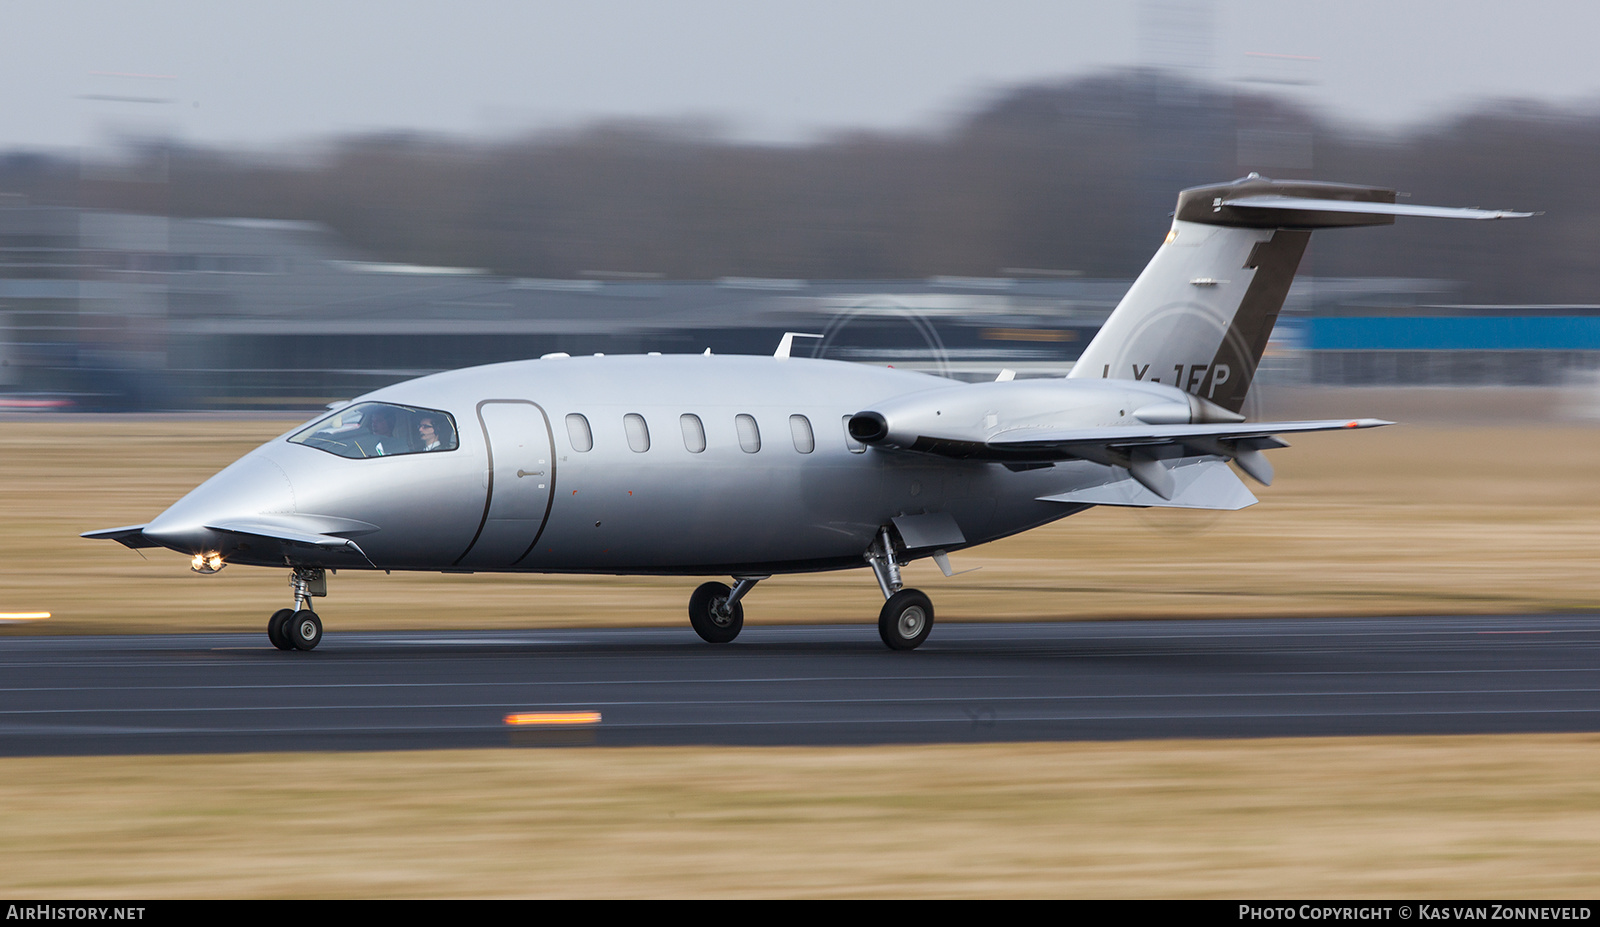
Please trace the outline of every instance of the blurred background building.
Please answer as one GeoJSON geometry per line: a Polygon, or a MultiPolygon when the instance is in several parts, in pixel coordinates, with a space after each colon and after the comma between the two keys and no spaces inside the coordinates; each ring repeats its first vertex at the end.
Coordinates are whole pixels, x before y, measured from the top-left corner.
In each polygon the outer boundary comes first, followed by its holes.
{"type": "MultiPolygon", "coordinates": [[[[415,376],[463,366],[561,353],[771,353],[787,331],[820,335],[794,343],[794,354],[913,367],[963,379],[991,379],[1006,367],[1023,376],[1063,376],[1132,280],[1030,275],[827,281],[740,277],[697,282],[608,274],[563,279],[512,277],[476,269],[370,261],[320,223],[266,219],[182,219],[60,207],[25,207],[13,200],[0,214],[0,398],[18,409],[309,408],[415,376]]],[[[1455,287],[1447,281],[1409,278],[1304,278],[1292,291],[1262,373],[1269,383],[1551,385],[1600,369],[1600,306],[1466,306],[1446,302],[1455,287]]]]}
{"type": "Polygon", "coordinates": [[[913,366],[967,379],[1063,374],[1161,241],[1178,189],[1249,172],[1386,184],[1431,203],[1547,209],[1547,215],[1517,223],[1415,223],[1315,238],[1265,361],[1266,381],[1352,384],[1551,385],[1600,369],[1600,185],[1585,181],[1600,150],[1600,114],[1491,104],[1412,131],[1360,132],[1318,116],[1266,86],[1303,83],[1304,61],[1266,56],[1259,83],[1211,84],[1200,66],[1133,69],[1000,91],[939,133],[848,133],[804,144],[766,145],[727,139],[686,122],[612,123],[493,142],[398,134],[351,137],[299,160],[149,141],[81,155],[0,154],[0,404],[19,409],[309,408],[434,370],[556,353],[771,353],[785,331],[823,335],[795,342],[794,354],[913,366]]]}

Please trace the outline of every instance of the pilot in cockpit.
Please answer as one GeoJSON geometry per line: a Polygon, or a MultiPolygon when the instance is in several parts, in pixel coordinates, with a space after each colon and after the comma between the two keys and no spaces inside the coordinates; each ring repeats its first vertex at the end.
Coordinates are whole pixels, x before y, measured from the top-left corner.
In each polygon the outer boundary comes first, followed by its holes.
{"type": "Polygon", "coordinates": [[[392,409],[382,406],[377,406],[369,410],[363,420],[362,425],[367,434],[359,434],[353,438],[365,456],[372,457],[408,452],[410,448],[406,437],[394,435],[396,416],[392,409]]]}

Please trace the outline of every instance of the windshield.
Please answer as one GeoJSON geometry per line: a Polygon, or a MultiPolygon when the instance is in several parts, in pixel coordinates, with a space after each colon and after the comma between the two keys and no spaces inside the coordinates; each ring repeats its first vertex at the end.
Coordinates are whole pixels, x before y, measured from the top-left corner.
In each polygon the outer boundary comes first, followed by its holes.
{"type": "Polygon", "coordinates": [[[458,446],[454,420],[448,413],[386,403],[366,402],[345,407],[307,427],[290,438],[290,442],[309,446],[348,458],[365,458],[453,450],[458,446]]]}

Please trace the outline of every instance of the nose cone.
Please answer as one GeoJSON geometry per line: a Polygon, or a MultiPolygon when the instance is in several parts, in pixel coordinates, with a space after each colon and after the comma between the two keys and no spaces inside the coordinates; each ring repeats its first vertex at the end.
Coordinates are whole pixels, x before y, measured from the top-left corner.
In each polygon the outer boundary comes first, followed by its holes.
{"type": "Polygon", "coordinates": [[[295,513],[295,499],[292,485],[285,470],[262,452],[256,451],[237,461],[190,492],[144,528],[144,535],[172,549],[188,553],[221,550],[224,546],[224,536],[205,527],[220,521],[266,515],[286,515],[295,513]]]}

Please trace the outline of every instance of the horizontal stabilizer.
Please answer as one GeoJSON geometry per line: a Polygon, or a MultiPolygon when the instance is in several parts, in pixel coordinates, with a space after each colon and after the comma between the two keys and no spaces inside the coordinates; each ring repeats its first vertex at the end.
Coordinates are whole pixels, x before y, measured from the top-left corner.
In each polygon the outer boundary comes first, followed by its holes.
{"type": "Polygon", "coordinates": [[[1118,506],[1237,510],[1256,503],[1257,499],[1224,462],[1214,460],[1203,460],[1172,467],[1167,471],[1175,488],[1170,499],[1164,499],[1132,478],[1122,478],[1084,489],[1038,497],[1039,501],[1118,506]]]}
{"type": "Polygon", "coordinates": [[[161,545],[143,534],[144,525],[136,525],[105,529],[81,533],[81,537],[91,539],[107,539],[114,540],[131,549],[160,547],[161,545]]]}
{"type": "Polygon", "coordinates": [[[1535,213],[1455,207],[1442,207],[1406,204],[1307,198],[1277,195],[1256,195],[1225,199],[1219,205],[1236,208],[1282,210],[1396,216],[1489,220],[1530,217],[1535,213]]]}

